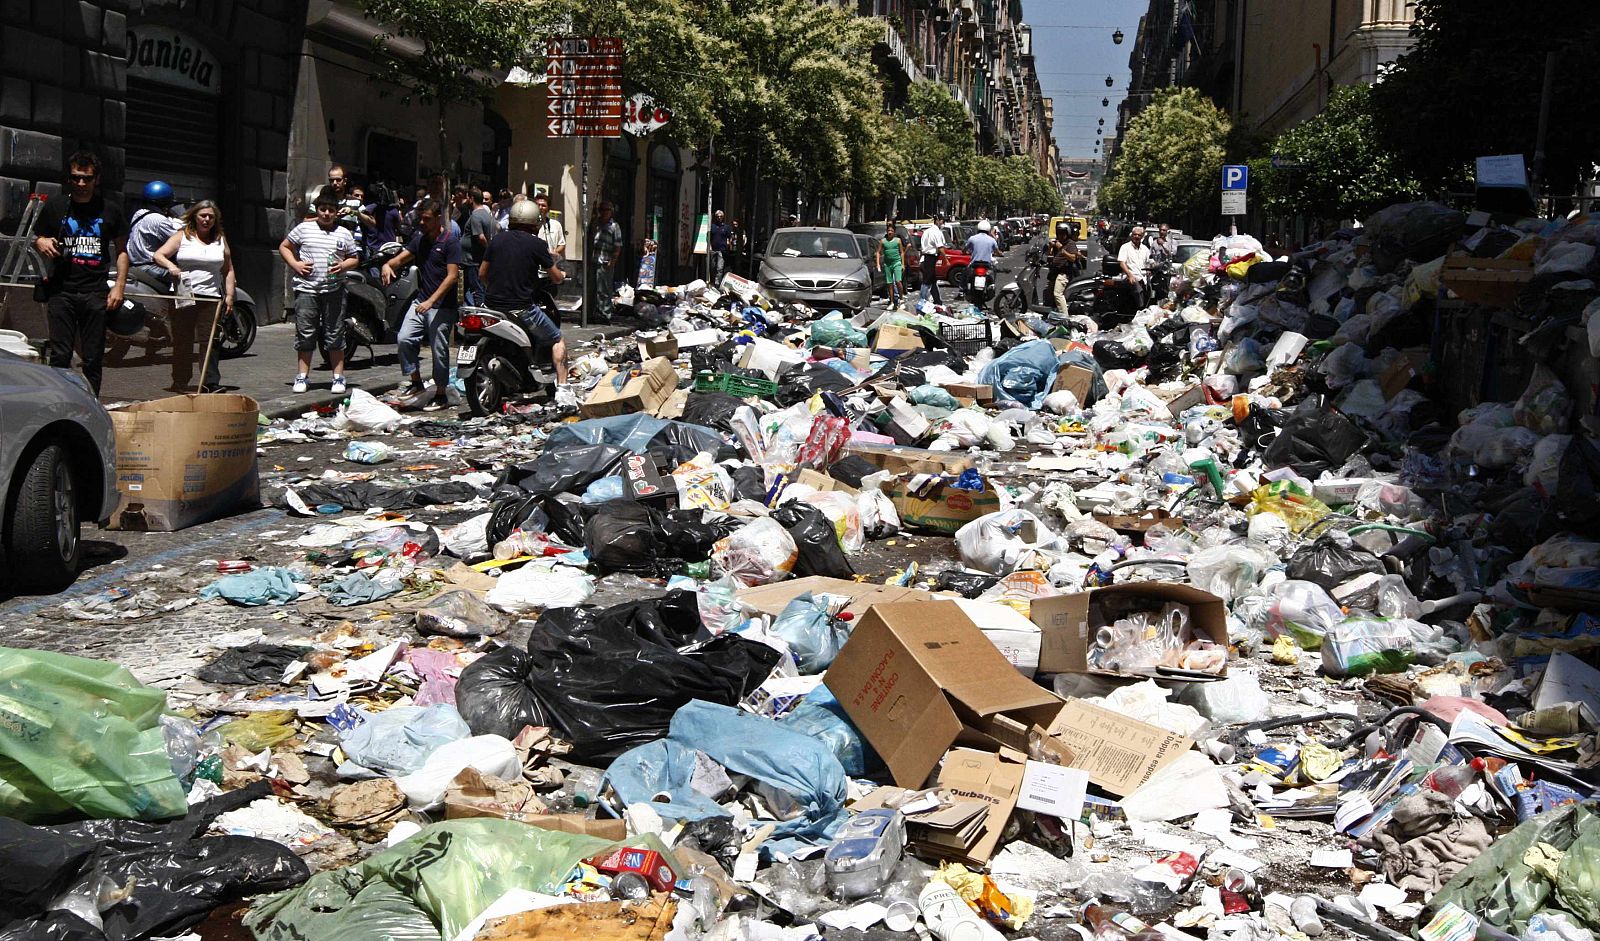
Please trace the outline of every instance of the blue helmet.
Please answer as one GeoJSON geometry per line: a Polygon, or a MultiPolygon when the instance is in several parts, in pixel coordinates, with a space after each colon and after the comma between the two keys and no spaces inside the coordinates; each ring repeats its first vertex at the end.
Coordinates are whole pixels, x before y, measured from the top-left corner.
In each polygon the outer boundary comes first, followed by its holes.
{"type": "Polygon", "coordinates": [[[154,180],[144,185],[142,193],[144,200],[154,203],[170,202],[173,198],[173,190],[169,184],[160,180],[154,180]]]}

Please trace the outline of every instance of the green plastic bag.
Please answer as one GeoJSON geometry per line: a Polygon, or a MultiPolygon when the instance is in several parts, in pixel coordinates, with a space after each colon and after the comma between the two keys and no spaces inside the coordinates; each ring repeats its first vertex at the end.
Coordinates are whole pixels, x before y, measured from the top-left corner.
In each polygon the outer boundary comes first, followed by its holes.
{"type": "Polygon", "coordinates": [[[811,346],[815,347],[838,348],[867,346],[867,334],[847,320],[836,317],[828,317],[812,323],[810,329],[811,346]]]}
{"type": "Polygon", "coordinates": [[[434,824],[392,848],[350,868],[316,874],[300,887],[260,901],[243,921],[259,941],[436,941],[453,938],[509,889],[555,894],[576,863],[614,844],[600,838],[547,830],[516,821],[477,817],[434,824]]]}
{"type": "Polygon", "coordinates": [[[1434,895],[1417,924],[1425,924],[1445,903],[1452,903],[1480,917],[1486,923],[1514,935],[1525,936],[1529,918],[1550,907],[1553,895],[1580,921],[1594,929],[1597,912],[1594,893],[1600,885],[1600,812],[1593,804],[1574,804],[1541,814],[1525,822],[1495,842],[1434,895]],[[1564,853],[1555,884],[1522,861],[1524,854],[1537,843],[1548,843],[1564,853]]]}
{"type": "Polygon", "coordinates": [[[0,814],[30,823],[86,818],[165,819],[187,812],[186,793],[171,768],[159,719],[166,706],[165,692],[139,684],[125,669],[114,663],[48,652],[0,647],[0,814]]]}

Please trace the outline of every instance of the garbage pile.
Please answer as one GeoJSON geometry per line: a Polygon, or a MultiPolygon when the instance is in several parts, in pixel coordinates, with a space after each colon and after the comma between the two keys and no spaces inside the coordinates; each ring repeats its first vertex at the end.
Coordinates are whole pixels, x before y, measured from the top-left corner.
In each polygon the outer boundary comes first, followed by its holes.
{"type": "Polygon", "coordinates": [[[1291,259],[1271,260],[1248,235],[1220,238],[1167,285],[1169,299],[1116,324],[1085,311],[993,321],[966,305],[828,315],[770,304],[739,278],[638,304],[656,330],[584,351],[571,400],[473,420],[409,415],[358,391],[338,413],[264,425],[261,454],[317,445],[350,465],[316,474],[276,464],[263,488],[293,525],[213,571],[151,577],[62,608],[63,619],[237,618],[153,688],[104,661],[0,649],[1,939],[198,937],[224,912],[265,941],[453,940],[580,936],[730,940],[859,936],[1201,938],[1593,939],[1600,822],[1591,802],[1600,706],[1600,459],[1592,403],[1566,384],[1550,338],[1582,325],[1599,341],[1594,221],[1484,226],[1434,203],[1392,207],[1291,259]],[[1522,397],[1450,413],[1436,402],[1435,314],[1464,258],[1525,259],[1518,303],[1542,360],[1522,397]]]}

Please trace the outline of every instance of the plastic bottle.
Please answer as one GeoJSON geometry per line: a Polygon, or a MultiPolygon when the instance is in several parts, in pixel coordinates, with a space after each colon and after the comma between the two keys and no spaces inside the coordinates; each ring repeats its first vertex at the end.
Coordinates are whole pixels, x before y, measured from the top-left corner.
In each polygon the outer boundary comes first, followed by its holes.
{"type": "Polygon", "coordinates": [[[1297,930],[1309,937],[1318,937],[1324,932],[1324,926],[1318,912],[1316,898],[1309,895],[1303,895],[1294,899],[1290,907],[1290,916],[1297,930]]]}

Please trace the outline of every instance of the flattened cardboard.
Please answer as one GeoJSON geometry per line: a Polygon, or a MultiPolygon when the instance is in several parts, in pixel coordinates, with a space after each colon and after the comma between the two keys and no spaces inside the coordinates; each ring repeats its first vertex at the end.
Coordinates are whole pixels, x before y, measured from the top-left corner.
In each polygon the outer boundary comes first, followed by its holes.
{"type": "Polygon", "coordinates": [[[906,481],[896,481],[885,494],[893,501],[903,526],[953,534],[967,523],[1001,509],[998,495],[986,485],[982,491],[965,490],[943,484],[936,484],[921,493],[913,493],[906,481]]]}
{"type": "Polygon", "coordinates": [[[1059,369],[1052,391],[1071,391],[1080,405],[1086,405],[1094,380],[1093,370],[1077,365],[1068,365],[1059,369]]]}
{"type": "Polygon", "coordinates": [[[917,846],[929,855],[980,867],[986,865],[997,849],[1021,792],[1024,764],[1020,755],[1003,749],[1000,754],[956,747],[947,753],[930,785],[949,792],[958,799],[968,799],[988,805],[988,810],[975,830],[950,831],[913,824],[910,829],[917,846]]]}
{"type": "Polygon", "coordinates": [[[252,398],[234,394],[181,395],[129,405],[109,412],[116,440],[116,484],[120,500],[106,527],[111,530],[174,531],[260,506],[256,437],[258,405],[252,398]]]}
{"type": "Polygon", "coordinates": [[[993,748],[998,744],[1026,749],[1027,729],[1034,725],[1048,726],[1059,711],[1063,700],[1022,676],[958,606],[938,601],[876,604],[867,611],[824,676],[824,682],[841,703],[847,715],[885,761],[896,785],[920,787],[948,748],[960,739],[993,748]]]}
{"type": "Polygon", "coordinates": [[[828,475],[809,468],[804,468],[799,470],[793,475],[792,482],[807,485],[821,492],[839,492],[854,496],[859,494],[859,490],[828,475]]]}
{"type": "Polygon", "coordinates": [[[1176,760],[1194,744],[1192,740],[1077,699],[1069,699],[1048,730],[1051,736],[1061,741],[1073,754],[1072,766],[1087,771],[1091,782],[1118,797],[1123,797],[1138,789],[1162,768],[1176,760]]]}
{"type": "Polygon", "coordinates": [[[943,452],[897,445],[872,444],[853,440],[846,446],[847,453],[862,457],[880,468],[897,474],[938,473],[957,475],[972,466],[972,459],[964,453],[943,452]]]}
{"type": "Polygon", "coordinates": [[[582,406],[581,413],[584,418],[595,418],[640,412],[657,412],[670,403],[677,386],[678,376],[670,359],[658,357],[640,364],[639,375],[625,379],[619,390],[616,384],[620,370],[612,370],[603,377],[582,406]]]}
{"type": "Polygon", "coordinates": [[[925,590],[868,583],[862,583],[823,576],[809,576],[743,590],[737,593],[738,601],[760,613],[776,616],[795,598],[808,593],[815,595],[823,593],[851,598],[845,609],[859,619],[872,605],[906,601],[933,601],[936,596],[925,590]]]}
{"type": "Polygon", "coordinates": [[[961,382],[944,383],[943,387],[954,396],[965,399],[970,399],[980,404],[987,404],[994,400],[993,386],[988,384],[961,382]]]}
{"type": "Polygon", "coordinates": [[[1169,412],[1173,418],[1179,418],[1184,411],[1195,406],[1204,404],[1205,398],[1203,388],[1200,383],[1195,383],[1181,391],[1173,394],[1159,396],[1167,403],[1169,412]]]}
{"type": "Polygon", "coordinates": [[[898,325],[886,324],[878,328],[873,349],[881,354],[892,358],[912,350],[919,350],[924,348],[922,337],[916,330],[898,325]]]}
{"type": "Polygon", "coordinates": [[[1108,597],[1121,594],[1131,594],[1151,598],[1154,609],[1169,601],[1187,605],[1197,636],[1225,646],[1228,641],[1225,603],[1216,596],[1190,586],[1158,582],[1130,582],[1084,592],[1035,599],[1030,606],[1030,617],[1042,630],[1039,673],[1094,673],[1098,675],[1143,678],[1162,675],[1153,671],[1135,673],[1091,668],[1088,663],[1090,606],[1096,596],[1108,597]]]}

